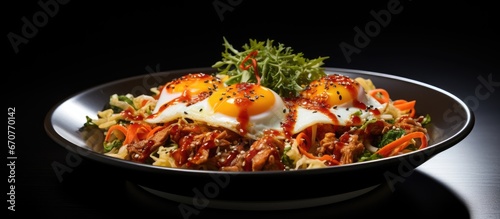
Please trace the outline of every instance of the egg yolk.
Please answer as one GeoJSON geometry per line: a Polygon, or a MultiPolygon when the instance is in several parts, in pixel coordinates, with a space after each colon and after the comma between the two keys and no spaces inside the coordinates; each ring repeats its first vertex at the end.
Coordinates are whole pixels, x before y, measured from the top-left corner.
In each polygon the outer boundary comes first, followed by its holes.
{"type": "Polygon", "coordinates": [[[350,102],[357,97],[358,87],[357,83],[349,77],[341,75],[336,74],[332,74],[324,77],[318,80],[314,81],[301,93],[301,97],[309,100],[316,104],[321,105],[325,107],[330,107],[340,105],[345,103],[350,102]]]}
{"type": "Polygon", "coordinates": [[[239,83],[227,87],[223,89],[220,89],[215,92],[209,97],[208,102],[215,112],[218,112],[233,117],[241,117],[257,115],[267,111],[275,104],[275,97],[271,90],[265,87],[259,85],[248,83],[239,83]]]}
{"type": "Polygon", "coordinates": [[[164,88],[165,92],[170,93],[183,93],[178,99],[178,101],[187,102],[196,102],[205,98],[211,95],[217,88],[222,86],[221,80],[208,74],[201,73],[191,74],[185,75],[168,83],[164,88]]]}

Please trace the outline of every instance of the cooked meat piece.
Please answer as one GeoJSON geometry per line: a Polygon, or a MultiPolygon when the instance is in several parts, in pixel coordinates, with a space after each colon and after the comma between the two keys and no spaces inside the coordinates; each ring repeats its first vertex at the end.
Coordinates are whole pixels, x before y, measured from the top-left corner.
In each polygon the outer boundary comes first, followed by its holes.
{"type": "Polygon", "coordinates": [[[317,151],[318,156],[320,154],[322,155],[327,154],[331,155],[334,153],[335,147],[335,143],[337,140],[334,133],[326,133],[323,139],[321,140],[320,141],[317,151]]]}
{"type": "Polygon", "coordinates": [[[345,145],[341,150],[341,154],[340,163],[343,164],[347,164],[355,162],[358,156],[362,154],[364,150],[364,146],[363,143],[358,141],[358,135],[351,135],[349,141],[348,145],[345,145]]]}
{"type": "Polygon", "coordinates": [[[157,132],[150,138],[154,143],[152,147],[155,149],[159,146],[164,144],[164,143],[167,139],[170,132],[171,131],[167,128],[163,128],[157,132]]]}
{"type": "Polygon", "coordinates": [[[251,160],[252,170],[252,171],[261,170],[262,170],[264,166],[267,162],[269,157],[271,154],[273,150],[274,149],[269,148],[264,148],[259,150],[251,160]]]}
{"type": "Polygon", "coordinates": [[[402,117],[395,122],[394,126],[399,127],[405,130],[407,132],[405,133],[418,132],[416,131],[421,132],[427,133],[427,132],[426,128],[422,127],[422,126],[418,119],[415,119],[407,116],[403,116],[405,117],[402,117]]]}
{"type": "Polygon", "coordinates": [[[270,170],[265,168],[277,169],[284,168],[283,164],[281,164],[280,156],[280,150],[284,148],[283,142],[279,141],[279,140],[272,136],[264,136],[252,144],[250,150],[247,155],[245,162],[245,167],[244,169],[253,171],[266,170],[270,170]],[[271,155],[274,158],[270,158],[271,155]],[[251,165],[250,167],[246,165],[251,165]]]}
{"type": "Polygon", "coordinates": [[[220,169],[224,171],[243,171],[243,165],[245,160],[246,154],[244,148],[245,148],[243,143],[233,147],[231,148],[233,149],[229,150],[223,151],[219,157],[218,155],[219,159],[218,161],[219,163],[220,169]]]}
{"type": "Polygon", "coordinates": [[[155,150],[166,141],[169,135],[170,129],[168,128],[164,128],[157,132],[151,137],[148,139],[127,145],[127,149],[129,153],[130,158],[132,161],[141,162],[141,163],[145,161],[150,152],[155,150]]]}
{"type": "Polygon", "coordinates": [[[235,172],[241,171],[238,166],[225,166],[221,167],[221,169],[222,171],[235,172]]]}
{"type": "Polygon", "coordinates": [[[230,142],[224,138],[230,137],[229,136],[226,131],[214,130],[216,131],[209,132],[195,136],[191,143],[195,148],[195,154],[190,161],[191,163],[199,165],[206,162],[209,158],[214,156],[210,156],[210,150],[220,147],[230,146],[230,142]]]}
{"type": "Polygon", "coordinates": [[[374,136],[381,135],[386,131],[385,128],[387,127],[391,127],[392,125],[383,120],[377,120],[377,121],[370,123],[369,122],[364,130],[364,134],[374,136]]]}

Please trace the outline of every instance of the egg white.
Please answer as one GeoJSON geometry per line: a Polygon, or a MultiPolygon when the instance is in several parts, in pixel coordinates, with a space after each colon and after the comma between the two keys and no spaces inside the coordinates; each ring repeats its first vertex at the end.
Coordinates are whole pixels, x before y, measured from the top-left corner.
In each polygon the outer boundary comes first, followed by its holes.
{"type": "Polygon", "coordinates": [[[156,105],[154,110],[153,110],[152,114],[157,114],[151,118],[146,118],[145,121],[149,123],[164,123],[172,121],[182,117],[184,113],[188,107],[186,103],[178,102],[174,104],[169,105],[168,107],[158,114],[159,111],[163,105],[167,104],[175,99],[180,97],[183,94],[179,92],[173,93],[166,92],[166,88],[164,88],[161,93],[159,97],[156,105]]]}
{"type": "MultiPolygon", "coordinates": [[[[199,122],[203,122],[210,126],[217,127],[222,127],[230,130],[236,133],[241,133],[241,130],[238,130],[239,123],[236,117],[229,116],[215,111],[208,102],[209,98],[200,101],[189,106],[185,103],[179,102],[172,103],[166,108],[160,112],[159,111],[163,105],[168,103],[173,100],[180,97],[182,93],[169,93],[164,91],[162,92],[152,113],[156,115],[154,117],[145,119],[146,122],[151,123],[164,123],[176,120],[180,118],[185,118],[199,122]]],[[[270,106],[270,109],[257,115],[250,116],[249,121],[244,133],[246,133],[244,137],[247,137],[255,140],[261,137],[266,130],[276,130],[282,133],[281,123],[284,121],[286,114],[284,113],[286,108],[285,104],[280,96],[272,90],[272,92],[275,98],[274,106],[270,106]]]]}
{"type": "MultiPolygon", "coordinates": [[[[250,116],[248,126],[246,129],[244,137],[245,137],[257,140],[264,134],[266,130],[275,130],[282,134],[282,129],[281,124],[284,120],[286,115],[284,112],[286,107],[280,96],[274,92],[272,92],[275,97],[275,101],[273,106],[270,106],[270,109],[262,113],[256,115],[250,116]]],[[[216,112],[214,110],[209,103],[207,98],[188,107],[185,111],[184,117],[197,121],[205,122],[208,125],[216,127],[222,127],[237,133],[241,133],[241,130],[238,130],[239,123],[236,117],[226,115],[222,113],[216,112]]]]}
{"type": "MultiPolygon", "coordinates": [[[[373,118],[378,117],[368,110],[356,108],[351,101],[342,104],[335,107],[330,107],[329,110],[332,114],[336,116],[338,123],[334,123],[330,117],[320,111],[312,109],[308,109],[301,106],[297,106],[296,111],[297,116],[293,127],[292,134],[296,134],[306,129],[307,128],[317,124],[332,124],[342,126],[348,125],[351,120],[351,114],[358,114],[360,118],[362,123],[373,118]]],[[[360,86],[358,90],[357,100],[363,103],[367,106],[371,107],[371,109],[377,109],[381,112],[383,112],[387,104],[382,104],[372,97],[366,94],[363,88],[360,86]]]]}

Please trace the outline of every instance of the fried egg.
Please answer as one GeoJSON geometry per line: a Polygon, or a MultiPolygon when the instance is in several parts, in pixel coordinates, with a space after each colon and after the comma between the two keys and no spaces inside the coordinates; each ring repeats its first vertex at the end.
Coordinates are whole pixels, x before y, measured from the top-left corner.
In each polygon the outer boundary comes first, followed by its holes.
{"type": "Polygon", "coordinates": [[[251,83],[241,83],[217,89],[210,97],[193,105],[187,109],[185,117],[198,121],[206,122],[209,125],[223,127],[231,130],[243,136],[253,139],[257,139],[261,137],[265,134],[272,134],[278,137],[282,136],[282,129],[281,125],[285,118],[286,107],[284,102],[280,96],[272,90],[263,86],[251,83]]]}
{"type": "Polygon", "coordinates": [[[284,102],[278,94],[270,89],[260,85],[251,83],[242,83],[226,86],[220,78],[200,73],[184,76],[167,84],[162,90],[155,108],[152,115],[144,121],[151,123],[163,123],[173,121],[180,118],[186,118],[198,122],[202,122],[214,127],[223,127],[248,138],[257,139],[266,133],[274,134],[279,137],[282,133],[282,129],[281,124],[285,118],[286,107],[284,102]]]}
{"type": "Polygon", "coordinates": [[[330,74],[322,78],[311,82],[300,94],[299,98],[293,101],[290,107],[291,111],[285,124],[288,128],[288,134],[294,135],[316,124],[330,124],[340,126],[357,126],[361,125],[366,121],[379,115],[385,107],[385,104],[381,104],[376,100],[365,92],[363,88],[354,80],[346,76],[338,74],[330,74]]]}
{"type": "Polygon", "coordinates": [[[192,105],[210,96],[219,87],[224,86],[220,79],[211,75],[203,73],[192,73],[173,80],[164,85],[162,89],[156,105],[152,113],[152,115],[145,119],[146,122],[151,123],[165,123],[170,122],[182,117],[188,108],[192,105]]]}

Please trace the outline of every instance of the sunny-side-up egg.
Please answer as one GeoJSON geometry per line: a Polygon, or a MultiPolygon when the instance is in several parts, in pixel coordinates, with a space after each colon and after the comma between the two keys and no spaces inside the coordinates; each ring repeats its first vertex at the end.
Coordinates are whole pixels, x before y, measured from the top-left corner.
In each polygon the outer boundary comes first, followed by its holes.
{"type": "Polygon", "coordinates": [[[214,127],[222,127],[233,131],[248,138],[257,139],[266,133],[274,134],[278,136],[282,135],[282,129],[281,124],[285,118],[286,107],[281,97],[272,90],[257,84],[249,83],[241,83],[228,86],[224,85],[221,79],[205,74],[186,75],[185,76],[166,85],[161,93],[156,106],[151,117],[146,119],[146,122],[155,123],[161,123],[171,121],[180,118],[187,118],[198,122],[202,122],[214,127]]]}
{"type": "Polygon", "coordinates": [[[203,73],[192,73],[173,80],[167,83],[163,87],[152,115],[145,119],[146,122],[151,123],[165,123],[173,121],[183,117],[189,106],[209,97],[210,95],[220,87],[224,86],[220,79],[211,75],[203,73]]]}
{"type": "Polygon", "coordinates": [[[282,98],[275,92],[270,89],[260,85],[251,83],[239,83],[225,87],[221,87],[206,99],[190,106],[186,111],[186,117],[190,118],[197,121],[203,121],[212,126],[219,126],[224,127],[251,139],[257,139],[261,137],[265,134],[272,134],[278,137],[283,136],[281,125],[285,118],[286,106],[282,98]]]}
{"type": "Polygon", "coordinates": [[[340,126],[358,126],[370,119],[379,116],[385,107],[385,105],[380,103],[372,97],[366,94],[363,88],[354,80],[347,76],[339,74],[329,74],[324,77],[312,82],[303,90],[298,98],[294,100],[290,107],[291,111],[286,124],[288,134],[294,135],[316,124],[330,124],[340,126]]]}

